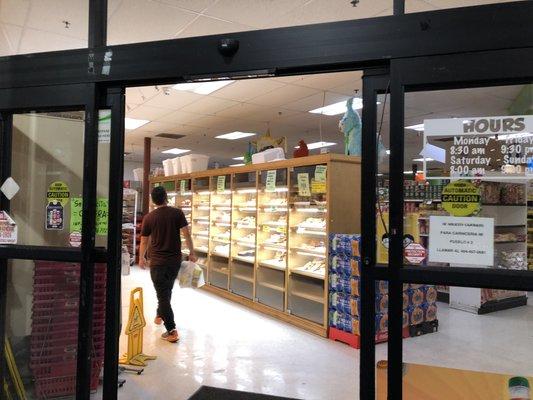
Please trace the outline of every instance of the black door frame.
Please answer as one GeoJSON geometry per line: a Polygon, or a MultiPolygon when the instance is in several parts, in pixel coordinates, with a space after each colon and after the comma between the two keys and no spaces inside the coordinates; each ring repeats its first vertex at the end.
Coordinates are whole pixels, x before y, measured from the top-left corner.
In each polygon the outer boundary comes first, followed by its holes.
{"type": "MultiPolygon", "coordinates": [[[[375,219],[371,213],[375,208],[376,172],[375,121],[363,131],[363,182],[368,182],[370,194],[363,196],[363,212],[372,215],[371,221],[363,219],[363,229],[367,235],[363,237],[363,263],[368,268],[362,276],[363,295],[362,300],[362,318],[365,323],[362,327],[362,340],[369,349],[361,350],[361,382],[366,382],[367,389],[361,389],[361,398],[373,398],[375,377],[375,347],[373,327],[375,312],[373,301],[374,282],[385,279],[389,284],[388,396],[390,400],[402,399],[402,372],[403,354],[402,323],[403,283],[434,284],[465,287],[490,288],[527,291],[533,291],[533,272],[496,269],[472,268],[418,267],[403,264],[403,255],[404,173],[404,98],[406,92],[485,87],[505,85],[528,84],[533,83],[533,48],[528,51],[510,49],[497,51],[395,60],[391,61],[390,88],[391,97],[390,120],[390,150],[389,169],[391,198],[389,204],[390,219],[389,227],[391,234],[388,265],[376,265],[375,219]]],[[[368,78],[376,83],[367,89],[374,95],[389,86],[384,79],[368,78]]],[[[372,100],[375,105],[375,96],[372,100]]]]}
{"type": "MultiPolygon", "coordinates": [[[[106,332],[110,332],[116,340],[106,340],[106,365],[116,364],[117,360],[109,356],[118,353],[118,320],[116,316],[120,315],[120,288],[121,220],[124,131],[123,121],[124,109],[124,89],[110,89],[102,95],[95,84],[44,86],[34,88],[0,89],[0,111],[2,127],[0,138],[1,153],[0,178],[2,182],[11,175],[11,149],[12,117],[14,113],[37,111],[53,111],[65,109],[77,109],[85,111],[85,133],[84,138],[82,244],[81,248],[57,247],[22,245],[0,245],[0,344],[4,341],[6,321],[7,264],[9,259],[40,260],[81,263],[78,333],[77,398],[89,398],[92,334],[94,264],[108,262],[106,294],[106,332]],[[111,109],[112,114],[110,162],[109,169],[109,204],[114,207],[109,214],[108,244],[106,249],[95,247],[96,179],[98,152],[98,110],[103,108],[111,109]]],[[[106,375],[105,384],[116,381],[117,368],[110,368],[106,375]]],[[[0,348],[0,377],[4,371],[4,349],[3,344],[0,348]]],[[[2,195],[0,203],[1,209],[9,212],[10,202],[2,195]]],[[[116,383],[112,386],[116,392],[116,383]]]]}

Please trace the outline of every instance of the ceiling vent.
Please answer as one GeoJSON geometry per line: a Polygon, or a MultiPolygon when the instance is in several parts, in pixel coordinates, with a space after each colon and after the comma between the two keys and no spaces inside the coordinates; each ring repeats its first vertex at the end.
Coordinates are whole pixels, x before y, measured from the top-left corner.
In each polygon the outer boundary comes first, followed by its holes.
{"type": "Polygon", "coordinates": [[[179,139],[184,137],[186,135],[178,134],[165,133],[161,133],[154,136],[158,138],[175,139],[179,139]]]}

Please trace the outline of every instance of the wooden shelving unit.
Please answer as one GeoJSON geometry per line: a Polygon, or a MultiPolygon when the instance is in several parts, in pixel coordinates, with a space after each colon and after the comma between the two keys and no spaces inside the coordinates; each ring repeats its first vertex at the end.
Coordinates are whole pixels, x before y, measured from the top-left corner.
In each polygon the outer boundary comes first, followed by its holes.
{"type": "Polygon", "coordinates": [[[327,250],[329,233],[360,233],[360,158],[328,154],[262,164],[212,170],[178,176],[152,179],[152,185],[172,182],[179,201],[191,200],[173,205],[188,207],[184,212],[189,212],[197,254],[205,265],[206,284],[205,289],[323,336],[327,336],[328,294],[327,250]],[[310,186],[308,192],[298,184],[298,175],[305,176],[310,186]],[[314,180],[317,170],[325,168],[325,181],[321,182],[324,175],[318,174],[319,181],[314,180]]]}

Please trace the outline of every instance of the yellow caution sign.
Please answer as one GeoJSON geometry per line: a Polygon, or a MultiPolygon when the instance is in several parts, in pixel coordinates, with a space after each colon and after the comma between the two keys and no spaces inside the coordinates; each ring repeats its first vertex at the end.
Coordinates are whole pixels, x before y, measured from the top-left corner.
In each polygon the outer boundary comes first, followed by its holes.
{"type": "Polygon", "coordinates": [[[143,292],[142,288],[137,288],[131,291],[130,298],[129,319],[125,329],[125,333],[128,337],[128,349],[126,354],[119,360],[119,364],[123,364],[139,366],[147,366],[146,361],[156,359],[156,357],[143,354],[143,330],[146,325],[143,309],[143,292]]]}

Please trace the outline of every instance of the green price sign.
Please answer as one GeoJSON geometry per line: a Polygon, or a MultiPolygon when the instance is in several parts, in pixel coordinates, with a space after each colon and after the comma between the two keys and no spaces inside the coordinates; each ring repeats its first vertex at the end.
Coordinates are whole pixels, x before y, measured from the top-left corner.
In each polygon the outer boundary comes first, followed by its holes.
{"type": "Polygon", "coordinates": [[[317,165],[315,169],[315,174],[314,178],[316,182],[326,182],[327,166],[325,165],[317,165]]]}
{"type": "Polygon", "coordinates": [[[70,232],[81,232],[82,224],[82,198],[71,198],[71,205],[70,228],[70,232]]]}
{"type": "MultiPolygon", "coordinates": [[[[103,236],[108,235],[108,208],[109,204],[107,198],[97,198],[96,217],[96,235],[103,236]]],[[[82,232],[83,203],[82,198],[72,198],[70,228],[70,232],[82,232]]]]}
{"type": "Polygon", "coordinates": [[[226,176],[218,176],[217,179],[217,192],[220,192],[218,193],[225,191],[226,176]]]}
{"type": "Polygon", "coordinates": [[[270,170],[268,171],[267,171],[265,191],[270,192],[274,192],[276,188],[276,177],[277,171],[275,170],[270,170]]]}

